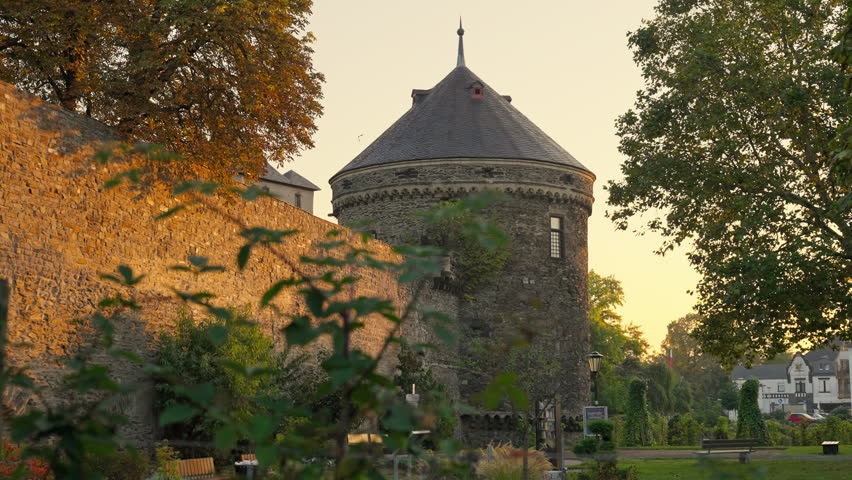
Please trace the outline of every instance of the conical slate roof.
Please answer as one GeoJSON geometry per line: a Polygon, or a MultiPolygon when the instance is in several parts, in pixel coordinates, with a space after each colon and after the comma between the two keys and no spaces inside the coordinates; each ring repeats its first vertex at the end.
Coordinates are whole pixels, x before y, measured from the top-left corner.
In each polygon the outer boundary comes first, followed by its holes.
{"type": "Polygon", "coordinates": [[[460,52],[459,66],[453,70],[431,90],[414,90],[412,94],[414,101],[410,109],[361,153],[337,174],[361,168],[412,160],[466,157],[483,158],[524,159],[571,166],[589,171],[585,167],[513,106],[510,98],[499,95],[464,65],[463,56],[460,52]],[[473,94],[475,88],[482,88],[481,98],[473,94]]]}

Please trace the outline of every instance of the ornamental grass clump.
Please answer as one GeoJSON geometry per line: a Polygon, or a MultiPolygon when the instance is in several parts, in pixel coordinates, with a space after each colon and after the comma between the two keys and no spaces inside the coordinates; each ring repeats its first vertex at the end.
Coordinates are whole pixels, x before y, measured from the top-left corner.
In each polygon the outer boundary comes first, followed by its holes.
{"type": "MultiPolygon", "coordinates": [[[[482,452],[482,456],[476,466],[476,474],[486,480],[514,480],[523,478],[523,461],[525,454],[524,450],[516,449],[510,444],[491,445],[482,452]]],[[[526,450],[528,479],[537,480],[544,478],[544,473],[554,468],[546,458],[543,451],[536,450],[526,450]]]]}

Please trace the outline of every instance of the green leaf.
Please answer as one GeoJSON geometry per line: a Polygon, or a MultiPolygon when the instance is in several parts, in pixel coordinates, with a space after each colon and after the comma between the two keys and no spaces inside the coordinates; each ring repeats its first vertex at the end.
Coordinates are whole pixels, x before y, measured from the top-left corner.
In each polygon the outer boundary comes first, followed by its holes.
{"type": "Polygon", "coordinates": [[[176,404],[170,406],[164,410],[160,416],[159,422],[160,426],[163,426],[188,420],[195,416],[198,412],[198,409],[188,405],[182,404],[176,404]]]}
{"type": "Polygon", "coordinates": [[[288,344],[302,346],[306,345],[318,337],[321,332],[311,326],[311,320],[307,317],[295,317],[288,326],[284,328],[284,333],[288,344]]]}
{"type": "Polygon", "coordinates": [[[455,345],[456,341],[456,336],[455,332],[444,326],[440,324],[433,324],[432,327],[437,336],[442,340],[449,346],[455,345]]]}
{"type": "Polygon", "coordinates": [[[225,451],[230,449],[237,444],[238,437],[238,433],[235,425],[227,424],[217,429],[214,435],[214,445],[218,450],[225,451]]]}
{"type": "Polygon", "coordinates": [[[285,287],[298,285],[305,282],[303,280],[295,278],[292,278],[281,280],[274,284],[262,295],[260,305],[262,307],[266,307],[281,291],[285,287]]]}
{"type": "Polygon", "coordinates": [[[214,344],[218,345],[222,345],[226,341],[229,334],[229,329],[222,325],[212,325],[206,332],[208,337],[214,344]]]}
{"type": "Polygon", "coordinates": [[[187,204],[180,204],[156,216],[154,220],[162,220],[168,218],[186,208],[187,208],[187,204]]]}
{"type": "Polygon", "coordinates": [[[253,243],[249,243],[240,248],[237,257],[237,264],[240,270],[244,269],[249,259],[250,253],[252,248],[254,244],[253,243]]]}
{"type": "Polygon", "coordinates": [[[319,318],[324,317],[323,306],[326,300],[325,294],[321,291],[315,288],[305,291],[304,294],[305,301],[312,315],[319,318]]]}
{"type": "Polygon", "coordinates": [[[194,266],[199,267],[203,267],[209,264],[209,260],[207,257],[190,255],[188,258],[189,263],[194,266]]]}

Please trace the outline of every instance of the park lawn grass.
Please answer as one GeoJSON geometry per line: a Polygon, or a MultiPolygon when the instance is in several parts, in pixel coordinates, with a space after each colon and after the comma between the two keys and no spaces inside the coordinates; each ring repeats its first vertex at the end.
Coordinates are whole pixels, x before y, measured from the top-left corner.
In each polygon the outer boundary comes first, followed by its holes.
{"type": "MultiPolygon", "coordinates": [[[[823,456],[822,450],[822,446],[818,445],[816,446],[800,446],[790,447],[781,452],[781,455],[793,456],[810,455],[816,455],[823,456]]],[[[839,455],[852,455],[852,446],[840,444],[839,449],[839,455]]],[[[850,475],[851,479],[852,475],[850,475]]]]}
{"type": "Polygon", "coordinates": [[[618,462],[619,469],[635,465],[639,480],[712,480],[722,478],[734,480],[734,479],[795,480],[849,480],[852,476],[852,460],[826,461],[811,461],[776,459],[756,459],[750,464],[740,464],[736,458],[701,461],[694,459],[625,459],[618,462]]]}

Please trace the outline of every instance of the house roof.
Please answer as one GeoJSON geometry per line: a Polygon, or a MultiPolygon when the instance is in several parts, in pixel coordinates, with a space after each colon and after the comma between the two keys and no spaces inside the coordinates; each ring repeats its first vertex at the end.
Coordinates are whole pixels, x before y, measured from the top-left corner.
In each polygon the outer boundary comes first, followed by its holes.
{"type": "Polygon", "coordinates": [[[756,365],[749,369],[742,366],[736,366],[732,371],[731,375],[734,380],[741,378],[747,379],[752,377],[760,379],[786,379],[787,375],[787,364],[768,364],[766,365],[756,365]]]}
{"type": "Polygon", "coordinates": [[[338,174],[362,168],[415,160],[451,158],[482,158],[523,159],[568,166],[590,171],[511,104],[511,98],[500,95],[484,82],[465,65],[461,37],[463,30],[459,28],[459,57],[456,68],[430,90],[412,90],[412,107],[365,149],[342,169],[338,174]],[[473,88],[482,88],[482,98],[473,95],[473,88]]]}
{"type": "Polygon", "coordinates": [[[320,188],[308,180],[297,173],[293,169],[283,174],[279,173],[271,164],[267,163],[267,167],[265,172],[261,177],[262,180],[314,191],[320,190],[320,188]]]}
{"type": "Polygon", "coordinates": [[[812,351],[804,354],[804,357],[812,369],[813,375],[822,376],[831,376],[835,375],[835,364],[834,362],[838,355],[838,352],[834,350],[826,348],[812,351]]]}

